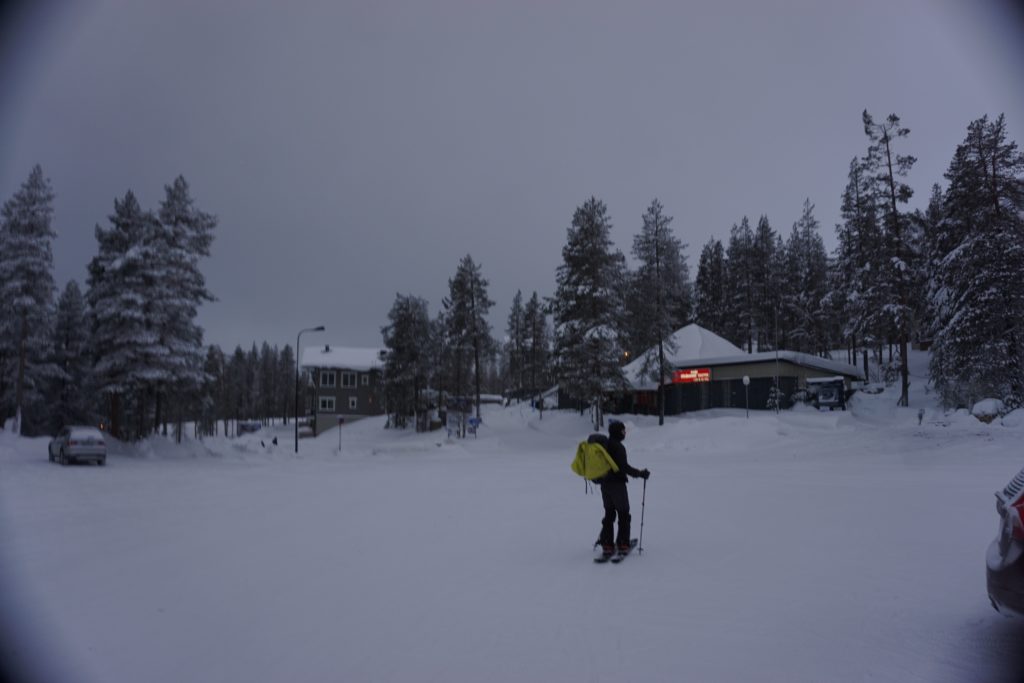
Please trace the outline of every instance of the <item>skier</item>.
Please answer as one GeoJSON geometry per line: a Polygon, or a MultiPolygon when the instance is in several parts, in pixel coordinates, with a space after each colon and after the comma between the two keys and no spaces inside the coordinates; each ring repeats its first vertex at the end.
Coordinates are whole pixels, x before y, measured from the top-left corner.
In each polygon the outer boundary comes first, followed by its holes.
{"type": "Polygon", "coordinates": [[[630,528],[631,518],[627,486],[627,474],[632,477],[646,479],[651,475],[648,469],[638,470],[628,463],[626,450],[623,444],[625,437],[625,426],[621,421],[611,420],[608,426],[608,438],[601,434],[592,434],[587,441],[600,443],[614,460],[620,471],[610,472],[598,481],[601,487],[604,510],[600,535],[598,540],[604,557],[611,557],[617,549],[621,555],[627,554],[631,548],[630,528]],[[618,536],[614,536],[613,527],[618,516],[618,536]]]}

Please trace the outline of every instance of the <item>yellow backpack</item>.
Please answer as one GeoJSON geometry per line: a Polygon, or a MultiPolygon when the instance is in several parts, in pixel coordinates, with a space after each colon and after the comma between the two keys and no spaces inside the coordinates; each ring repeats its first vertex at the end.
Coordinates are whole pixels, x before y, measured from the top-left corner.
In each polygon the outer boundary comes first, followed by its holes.
{"type": "Polygon", "coordinates": [[[571,465],[572,472],[590,481],[598,480],[610,472],[618,472],[619,469],[614,460],[603,446],[599,443],[594,443],[587,441],[581,441],[578,446],[576,455],[571,465]]]}

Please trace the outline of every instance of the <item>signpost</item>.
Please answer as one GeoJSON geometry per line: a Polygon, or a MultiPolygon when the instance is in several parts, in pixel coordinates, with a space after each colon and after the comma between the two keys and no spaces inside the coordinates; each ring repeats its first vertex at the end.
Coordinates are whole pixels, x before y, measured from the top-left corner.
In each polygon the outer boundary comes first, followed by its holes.
{"type": "Polygon", "coordinates": [[[339,415],[337,419],[338,419],[338,427],[339,441],[338,452],[340,455],[342,443],[342,427],[344,423],[344,417],[339,415]]]}
{"type": "Polygon", "coordinates": [[[454,433],[456,437],[460,436],[462,413],[455,409],[448,411],[446,418],[446,426],[448,438],[451,439],[454,433]]]}

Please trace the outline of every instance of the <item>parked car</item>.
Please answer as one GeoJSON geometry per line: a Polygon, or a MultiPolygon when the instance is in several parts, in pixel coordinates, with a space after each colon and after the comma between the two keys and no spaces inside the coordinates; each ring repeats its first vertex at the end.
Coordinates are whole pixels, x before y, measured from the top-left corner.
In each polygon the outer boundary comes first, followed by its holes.
{"type": "Polygon", "coordinates": [[[247,433],[254,433],[260,430],[262,426],[261,422],[254,420],[250,420],[248,421],[239,421],[237,424],[237,434],[239,435],[247,433]]]}
{"type": "Polygon", "coordinates": [[[1001,613],[1024,617],[1024,469],[1022,469],[1003,490],[996,492],[996,508],[1001,520],[997,537],[989,546],[986,554],[988,595],[994,608],[1001,613]]]}
{"type": "Polygon", "coordinates": [[[808,391],[813,394],[814,406],[820,410],[827,407],[830,411],[837,408],[846,411],[845,379],[839,375],[835,377],[811,378],[807,380],[808,391]]]}
{"type": "Polygon", "coordinates": [[[101,466],[105,465],[106,459],[106,444],[103,434],[99,429],[89,426],[65,426],[49,444],[49,461],[64,465],[81,461],[92,461],[101,466]]]}

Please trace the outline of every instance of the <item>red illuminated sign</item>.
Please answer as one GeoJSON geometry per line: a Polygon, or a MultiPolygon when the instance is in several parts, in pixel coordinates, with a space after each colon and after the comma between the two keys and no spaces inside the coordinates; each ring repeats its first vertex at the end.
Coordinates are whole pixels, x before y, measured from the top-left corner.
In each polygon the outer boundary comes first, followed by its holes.
{"type": "Polygon", "coordinates": [[[673,383],[679,383],[710,382],[710,368],[694,368],[696,369],[675,370],[673,377],[673,383]]]}

